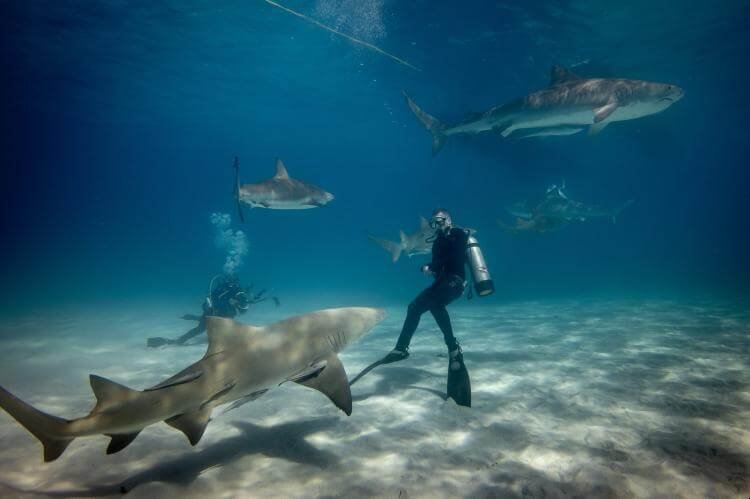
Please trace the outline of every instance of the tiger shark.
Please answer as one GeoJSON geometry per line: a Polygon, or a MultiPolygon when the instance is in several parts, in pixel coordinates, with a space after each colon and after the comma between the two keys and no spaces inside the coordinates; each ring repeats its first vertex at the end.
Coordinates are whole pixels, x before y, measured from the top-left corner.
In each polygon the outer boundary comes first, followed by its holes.
{"type": "Polygon", "coordinates": [[[57,459],[76,437],[104,434],[111,438],[106,454],[118,452],[130,444],[145,427],[163,421],[184,433],[193,446],[201,439],[214,408],[219,405],[233,402],[228,410],[258,398],[272,388],[290,381],[321,391],[340,409],[350,416],[352,409],[352,399],[346,372],[337,354],[380,322],[385,316],[383,309],[358,307],[322,310],[290,318],[265,326],[244,325],[225,318],[207,317],[206,322],[209,344],[203,359],[151,388],[135,390],[99,376],[90,375],[90,383],[97,403],[88,415],[77,419],[69,420],[47,414],[31,406],[0,387],[0,406],[43,443],[45,463],[57,459]]]}
{"type": "Polygon", "coordinates": [[[505,138],[525,138],[576,134],[588,128],[590,134],[598,133],[612,122],[636,119],[661,112],[682,98],[685,92],[676,85],[637,80],[614,78],[582,78],[568,69],[553,65],[551,71],[550,86],[489,110],[456,124],[446,125],[424,111],[404,92],[407,105],[433,137],[432,149],[433,157],[440,151],[448,137],[460,134],[475,134],[492,131],[505,138]]]}
{"type": "Polygon", "coordinates": [[[235,196],[237,201],[240,218],[244,221],[244,217],[241,208],[241,202],[254,207],[272,209],[295,210],[308,209],[324,206],[335,198],[332,194],[316,186],[291,177],[281,159],[276,160],[276,172],[273,177],[264,181],[257,183],[241,185],[239,178],[239,161],[236,156],[234,161],[235,175],[235,196]]]}
{"type": "Polygon", "coordinates": [[[425,218],[420,216],[420,227],[416,232],[407,235],[402,229],[400,232],[400,241],[396,242],[383,239],[368,234],[368,238],[390,253],[394,263],[398,261],[402,252],[406,253],[408,257],[421,254],[427,254],[431,252],[434,230],[430,228],[429,223],[425,218]]]}

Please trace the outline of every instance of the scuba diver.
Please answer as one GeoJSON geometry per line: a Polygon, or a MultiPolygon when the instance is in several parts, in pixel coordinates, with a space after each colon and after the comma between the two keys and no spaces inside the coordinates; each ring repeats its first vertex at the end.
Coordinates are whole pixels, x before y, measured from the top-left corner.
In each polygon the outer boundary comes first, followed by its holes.
{"type": "MultiPolygon", "coordinates": [[[[470,266],[476,292],[481,296],[489,295],[495,290],[481,251],[470,230],[454,226],[450,214],[444,209],[440,208],[433,212],[429,226],[436,232],[428,241],[432,241],[432,259],[430,263],[422,266],[421,271],[434,277],[433,283],[419,294],[409,305],[403,327],[394,349],[383,358],[367,367],[349,383],[351,385],[377,366],[403,360],[409,357],[409,344],[423,314],[430,311],[442,332],[448,351],[449,366],[447,384],[447,396],[454,399],[457,404],[470,407],[471,403],[470,379],[463,360],[462,350],[454,335],[449,315],[446,306],[461,296],[467,284],[465,266],[470,266]]],[[[470,290],[469,298],[473,297],[470,290]]]]}
{"type": "Polygon", "coordinates": [[[217,316],[227,318],[233,318],[246,312],[251,305],[259,303],[270,298],[277,306],[281,305],[279,299],[274,296],[268,296],[265,288],[256,294],[251,292],[252,286],[244,288],[240,286],[239,280],[233,274],[223,276],[215,276],[210,282],[208,294],[203,304],[203,314],[199,316],[190,314],[184,315],[182,319],[199,321],[197,325],[175,340],[161,337],[152,337],[147,339],[147,346],[152,348],[167,345],[184,345],[191,339],[206,331],[206,316],[217,316]],[[214,287],[216,280],[220,279],[219,283],[214,287]]]}

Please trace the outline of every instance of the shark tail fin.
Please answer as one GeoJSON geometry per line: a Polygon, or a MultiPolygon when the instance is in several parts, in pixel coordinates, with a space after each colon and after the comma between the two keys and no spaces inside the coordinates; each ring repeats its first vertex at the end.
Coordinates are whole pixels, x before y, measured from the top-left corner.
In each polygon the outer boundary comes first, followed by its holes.
{"type": "Polygon", "coordinates": [[[239,160],[237,156],[235,156],[233,166],[235,170],[235,182],[234,195],[240,220],[243,222],[245,222],[241,204],[240,193],[239,165],[239,160]]]}
{"type": "Polygon", "coordinates": [[[0,387],[0,406],[41,442],[44,449],[44,461],[48,462],[56,460],[73,440],[73,438],[65,436],[69,421],[64,419],[47,414],[31,406],[0,387]]]}
{"type": "Polygon", "coordinates": [[[402,245],[398,243],[379,238],[368,234],[368,238],[390,253],[392,258],[392,262],[397,262],[400,257],[402,250],[402,245]]]}
{"type": "Polygon", "coordinates": [[[436,118],[422,110],[409,96],[404,90],[403,93],[407,104],[423,126],[431,133],[433,139],[432,148],[432,153],[433,157],[437,155],[444,145],[447,137],[444,132],[445,126],[436,118]]]}

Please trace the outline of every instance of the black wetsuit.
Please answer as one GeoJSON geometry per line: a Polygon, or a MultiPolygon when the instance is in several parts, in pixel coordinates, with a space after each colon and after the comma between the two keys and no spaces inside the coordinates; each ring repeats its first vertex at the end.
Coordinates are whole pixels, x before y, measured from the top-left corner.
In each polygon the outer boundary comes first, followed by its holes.
{"type": "Polygon", "coordinates": [[[434,242],[432,248],[432,260],[428,267],[436,275],[433,284],[420,293],[409,305],[407,315],[401,333],[397,342],[396,349],[406,351],[422,316],[427,310],[431,312],[442,332],[449,351],[456,350],[457,342],[454,336],[450,319],[446,307],[450,303],[462,295],[466,279],[465,275],[466,253],[468,234],[466,230],[458,228],[452,228],[447,235],[440,233],[434,242]]]}

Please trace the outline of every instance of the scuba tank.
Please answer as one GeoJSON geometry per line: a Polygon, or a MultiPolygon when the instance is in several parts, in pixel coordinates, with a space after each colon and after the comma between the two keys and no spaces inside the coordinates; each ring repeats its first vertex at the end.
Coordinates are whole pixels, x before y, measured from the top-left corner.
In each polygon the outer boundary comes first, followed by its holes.
{"type": "Polygon", "coordinates": [[[466,251],[467,261],[470,267],[476,292],[480,296],[488,296],[494,292],[494,285],[488,270],[487,265],[480,247],[477,240],[473,235],[469,235],[467,242],[467,247],[466,251]]]}

